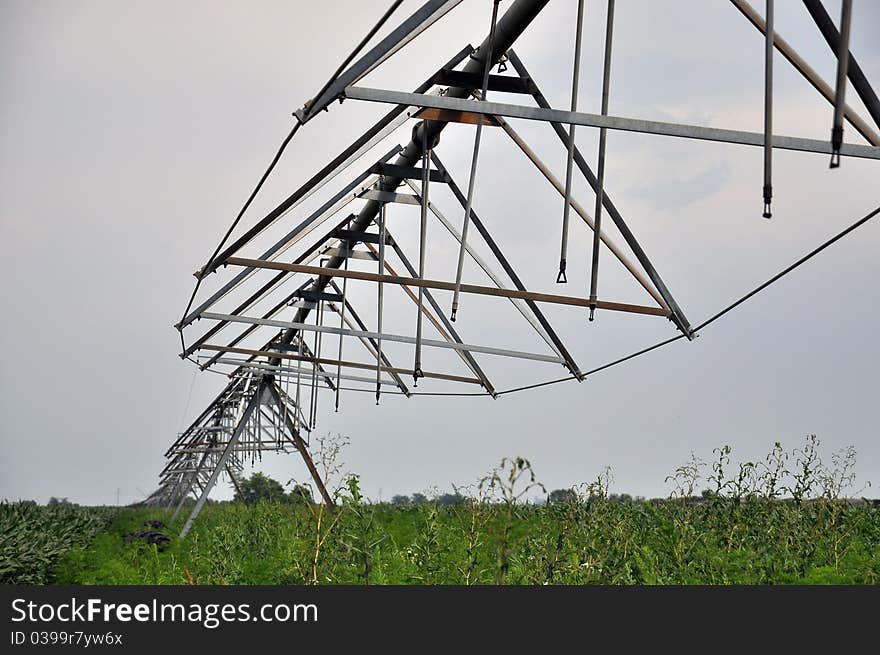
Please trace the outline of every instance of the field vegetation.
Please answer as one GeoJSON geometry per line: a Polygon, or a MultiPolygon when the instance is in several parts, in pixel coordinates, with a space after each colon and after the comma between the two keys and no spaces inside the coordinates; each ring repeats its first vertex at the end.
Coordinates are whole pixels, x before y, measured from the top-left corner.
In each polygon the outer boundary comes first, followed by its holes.
{"type": "Polygon", "coordinates": [[[39,506],[34,502],[0,503],[0,584],[42,584],[52,580],[52,570],[62,556],[72,551],[88,545],[97,534],[105,530],[117,514],[117,508],[85,508],[74,505],[66,501],[53,498],[47,506],[39,506]]]}
{"type": "Polygon", "coordinates": [[[611,473],[606,470],[590,483],[547,493],[525,458],[507,458],[474,485],[446,494],[399,496],[391,503],[367,502],[356,475],[346,474],[338,461],[340,442],[326,439],[316,457],[333,485],[339,506],[334,510],[313,502],[307,488],[289,483],[296,491],[282,494],[262,476],[245,481],[241,500],[207,504],[185,541],[175,538],[186,513],[164,529],[171,543],[158,545],[123,539],[152,519],[167,521],[171,512],[145,508],[124,510],[87,547],[70,549],[53,569],[53,582],[96,584],[625,584],[875,584],[880,582],[880,507],[873,501],[853,497],[855,453],[851,448],[837,452],[823,465],[817,439],[811,436],[803,446],[788,453],[778,443],[762,461],[732,463],[730,447],[718,448],[710,465],[693,456],[666,479],[673,491],[667,498],[646,500],[611,494],[611,473]],[[274,490],[268,501],[252,491],[269,486],[274,490]]]}

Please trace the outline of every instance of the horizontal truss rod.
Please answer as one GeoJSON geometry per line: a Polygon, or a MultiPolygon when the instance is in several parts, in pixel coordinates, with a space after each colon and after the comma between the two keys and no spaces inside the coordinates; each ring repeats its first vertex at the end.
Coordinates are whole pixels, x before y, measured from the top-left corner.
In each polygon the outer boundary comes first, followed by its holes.
{"type": "MultiPolygon", "coordinates": [[[[381,175],[397,177],[402,179],[415,180],[421,180],[423,175],[423,171],[421,167],[407,167],[390,164],[378,164],[370,171],[381,175]]],[[[428,173],[431,182],[444,183],[449,181],[449,177],[434,169],[429,169],[428,173]]]]}
{"type": "MultiPolygon", "coordinates": [[[[452,291],[457,286],[453,282],[376,274],[367,272],[326,268],[234,257],[226,262],[231,265],[278,270],[286,270],[291,272],[354,279],[452,291]]],[[[588,307],[594,304],[599,309],[666,317],[670,314],[669,310],[662,308],[600,300],[593,302],[585,298],[476,285],[462,284],[459,289],[465,293],[510,298],[517,298],[534,301],[583,307],[588,307]]]]}
{"type": "MultiPolygon", "coordinates": [[[[414,293],[407,287],[401,287],[421,312],[432,324],[441,336],[448,342],[462,342],[452,330],[447,330],[437,317],[445,321],[447,320],[440,310],[430,293],[426,291],[423,295],[428,302],[434,309],[437,315],[436,317],[425,304],[419,302],[418,295],[414,293]]],[[[478,382],[488,390],[492,389],[491,384],[474,359],[467,351],[455,351],[463,362],[478,378],[478,382]]],[[[408,260],[400,247],[396,245],[394,248],[404,265],[410,270],[411,274],[417,274],[410,267],[408,260]]],[[[393,276],[398,274],[386,259],[383,267],[393,276]]],[[[377,254],[376,248],[371,245],[366,244],[373,254],[377,254]]],[[[336,283],[331,280],[330,284],[335,287],[336,283]]],[[[335,307],[331,303],[331,308],[335,307]]]]}
{"type": "Polygon", "coordinates": [[[321,254],[330,257],[339,257],[371,261],[377,261],[377,257],[369,252],[361,251],[353,249],[349,249],[330,247],[323,251],[321,254]]]}
{"type": "Polygon", "coordinates": [[[402,194],[374,189],[369,189],[360,195],[361,199],[374,200],[385,203],[389,202],[394,203],[414,205],[420,204],[412,194],[402,194]]]}
{"type": "MultiPolygon", "coordinates": [[[[225,320],[235,322],[247,323],[279,328],[290,328],[298,330],[315,331],[346,336],[363,337],[376,339],[380,337],[384,340],[410,344],[414,344],[417,339],[407,336],[373,332],[361,330],[354,330],[277,320],[262,319],[240,316],[210,313],[202,313],[202,318],[213,320],[225,320]]],[[[564,360],[560,357],[462,343],[423,339],[421,345],[434,347],[473,352],[559,364],[564,364],[564,360]]]]}
{"type": "MultiPolygon", "coordinates": [[[[258,350],[209,344],[204,344],[201,349],[214,351],[269,357],[279,357],[283,359],[318,363],[328,365],[340,365],[344,367],[374,371],[377,365],[351,361],[301,356],[275,350],[258,350]]],[[[430,378],[481,385],[481,381],[475,378],[432,372],[424,372],[420,377],[430,378]]],[[[392,367],[383,365],[381,371],[407,375],[413,375],[413,370],[409,369],[392,367]]],[[[284,349],[295,348],[287,345],[284,349]]]]}
{"type": "MultiPolygon", "coordinates": [[[[445,123],[451,122],[476,125],[479,121],[480,115],[474,112],[443,110],[428,108],[424,108],[412,114],[414,118],[445,123]]],[[[500,123],[495,116],[484,116],[484,126],[498,127],[500,123]]]]}
{"type": "MultiPolygon", "coordinates": [[[[684,138],[764,147],[764,133],[733,130],[602,115],[491,102],[465,100],[456,98],[431,96],[363,87],[348,87],[345,96],[351,99],[383,103],[401,103],[448,110],[465,111],[547,122],[571,124],[684,138]]],[[[810,152],[830,155],[832,151],[830,143],[820,140],[774,135],[771,143],[775,149],[810,152]]],[[[880,159],[880,147],[844,143],[839,154],[849,157],[880,159]]]]}
{"type": "MultiPolygon", "coordinates": [[[[254,369],[270,371],[276,375],[280,375],[284,377],[289,377],[294,374],[314,374],[318,377],[322,377],[326,379],[334,379],[338,378],[350,381],[375,383],[377,378],[373,377],[360,376],[345,374],[337,376],[337,374],[323,371],[314,371],[310,368],[300,367],[292,367],[278,366],[237,359],[229,359],[221,357],[215,361],[219,364],[235,365],[242,369],[254,369]]],[[[389,378],[379,380],[382,385],[398,387],[397,383],[389,378]]],[[[274,357],[278,357],[278,353],[274,353],[274,357]]]]}
{"type": "MultiPolygon", "coordinates": [[[[258,450],[263,452],[268,451],[291,451],[296,447],[289,443],[280,443],[274,441],[262,441],[258,443],[239,443],[233,448],[231,452],[236,453],[243,453],[247,454],[258,450]]],[[[218,452],[226,442],[220,442],[219,446],[214,446],[186,447],[176,450],[174,454],[194,454],[218,452]]],[[[180,473],[182,469],[174,469],[168,473],[180,473]]]]}

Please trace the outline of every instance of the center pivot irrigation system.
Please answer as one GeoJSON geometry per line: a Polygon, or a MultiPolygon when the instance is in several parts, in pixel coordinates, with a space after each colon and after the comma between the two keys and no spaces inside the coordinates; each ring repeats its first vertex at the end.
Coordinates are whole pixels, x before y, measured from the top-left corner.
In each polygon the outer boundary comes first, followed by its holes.
{"type": "MultiPolygon", "coordinates": [[[[773,0],[767,0],[763,17],[743,0],[731,2],[765,37],[765,132],[757,133],[608,116],[615,0],[594,0],[606,18],[601,114],[579,113],[577,106],[585,0],[572,1],[575,37],[570,109],[553,109],[512,47],[550,0],[510,0],[502,14],[499,0],[482,0],[490,30],[479,47],[465,46],[411,93],[366,87],[359,82],[460,4],[462,0],[430,0],[361,55],[402,2],[396,1],[314,98],[294,113],[296,123],[247,202],[206,264],[196,272],[196,287],[179,323],[183,357],[229,378],[228,384],[168,450],[158,489],[146,503],[181,508],[190,493],[198,498],[181,535],[186,535],[220,475],[227,474],[235,485],[245,462],[267,451],[300,453],[325,504],[334,504],[308,452],[308,436],[317,423],[319,392],[328,391],[337,412],[343,395],[352,392],[406,396],[485,395],[490,397],[585,377],[680,339],[692,340],[698,331],[878,214],[880,207],[703,323],[693,327],[605,187],[606,130],[618,130],[763,147],[764,154],[763,217],[771,218],[773,149],[786,149],[829,155],[834,169],[843,157],[880,159],[880,102],[849,49],[851,2],[844,0],[838,27],[818,0],[804,0],[804,5],[838,60],[835,87],[825,82],[773,28],[773,0]],[[473,205],[484,128],[501,130],[561,196],[562,229],[557,283],[567,283],[569,219],[574,214],[591,230],[592,252],[578,262],[589,270],[589,294],[567,295],[530,291],[473,205]],[[338,100],[389,104],[391,110],[303,185],[230,243],[230,237],[295,133],[338,100]],[[592,370],[581,370],[544,312],[553,305],[575,307],[592,321],[597,310],[670,320],[677,332],[670,338],[592,370]],[[834,107],[829,141],[781,136],[772,133],[772,69],[776,50],[834,107]],[[465,314],[479,326],[481,310],[465,306],[472,301],[505,298],[516,321],[540,346],[528,350],[466,342],[456,328],[465,314]],[[604,246],[652,300],[643,306],[598,297],[600,253],[604,246]],[[566,162],[565,180],[558,180],[513,126],[512,120],[541,121],[554,130],[566,162]],[[440,136],[451,122],[465,126],[459,132],[472,138],[470,175],[461,187],[438,155],[440,136]],[[500,390],[484,370],[485,359],[500,358],[527,366],[532,384],[500,390]],[[457,251],[456,267],[443,280],[426,275],[426,264],[441,236],[457,251]],[[576,144],[576,126],[599,128],[596,172],[576,144]],[[323,204],[303,217],[296,210],[338,176],[349,181],[323,204]],[[592,216],[571,196],[575,170],[596,193],[592,216]],[[257,256],[243,257],[241,252],[275,229],[284,234],[257,256]],[[873,125],[845,103],[847,79],[866,107],[873,125]],[[375,159],[367,156],[380,143],[400,132],[410,138],[375,159]],[[203,301],[200,295],[203,280],[231,276],[203,301]],[[449,218],[435,205],[437,197],[451,198],[459,218],[449,218]],[[870,145],[843,143],[844,121],[870,145]],[[604,214],[612,221],[623,243],[616,243],[602,228],[604,214]],[[494,94],[527,100],[516,105],[488,100],[494,94]],[[465,261],[484,284],[463,281],[465,261]],[[566,375],[551,379],[540,368],[563,367],[566,375]],[[451,292],[451,306],[442,306],[435,292],[451,292]],[[196,323],[211,325],[197,337],[188,338],[196,323]]],[[[506,330],[487,332],[501,342],[506,330]]]]}

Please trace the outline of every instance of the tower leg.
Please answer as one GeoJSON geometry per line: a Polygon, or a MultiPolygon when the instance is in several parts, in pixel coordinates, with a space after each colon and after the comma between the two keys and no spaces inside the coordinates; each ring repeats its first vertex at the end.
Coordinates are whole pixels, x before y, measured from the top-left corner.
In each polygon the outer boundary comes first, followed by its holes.
{"type": "Polygon", "coordinates": [[[260,405],[263,394],[267,383],[261,382],[251,398],[242,416],[213,471],[184,526],[179,537],[184,539],[190,530],[195,519],[205,504],[207,497],[217,480],[229,456],[233,450],[255,409],[260,405]]]}

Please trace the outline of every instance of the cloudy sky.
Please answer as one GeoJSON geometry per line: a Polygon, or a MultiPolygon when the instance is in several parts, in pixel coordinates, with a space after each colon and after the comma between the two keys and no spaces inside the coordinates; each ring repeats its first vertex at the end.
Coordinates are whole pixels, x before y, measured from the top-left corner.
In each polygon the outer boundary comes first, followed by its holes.
{"type": "MultiPolygon", "coordinates": [[[[387,7],[385,0],[306,2],[153,2],[6,0],[0,5],[0,295],[5,318],[0,333],[0,499],[65,497],[91,504],[133,501],[155,488],[165,448],[225,383],[180,359],[176,323],[192,291],[192,271],[205,262],[292,124],[290,113],[314,93],[387,7]]],[[[587,379],[499,398],[385,398],[378,408],[368,394],[346,394],[339,414],[323,396],[317,432],[349,435],[345,461],[373,498],[473,482],[505,456],[525,455],[549,489],[592,479],[607,465],[613,469],[615,491],[646,495],[667,494],[664,478],[693,453],[710,460],[713,448],[729,443],[737,459],[761,458],[777,440],[794,449],[812,432],[822,439],[824,456],[848,444],[857,447],[859,480],[880,483],[877,322],[879,222],[868,224],[706,331],[694,343],[683,341],[587,379]]],[[[880,161],[850,160],[831,172],[825,155],[777,151],[774,160],[774,219],[761,219],[761,149],[618,132],[608,134],[607,190],[695,325],[880,204],[880,161]]],[[[756,131],[763,129],[762,37],[729,2],[617,2],[610,114],[756,131]]],[[[587,284],[589,235],[573,222],[568,287],[555,286],[562,201],[498,130],[486,130],[474,205],[531,289],[583,295],[587,284]]],[[[250,226],[381,115],[383,107],[347,101],[302,128],[242,224],[250,226]]],[[[468,0],[363,82],[367,85],[410,91],[467,43],[478,44],[488,30],[491,4],[485,0],[468,0]]],[[[664,319],[604,314],[589,325],[583,311],[548,309],[548,314],[585,371],[674,334],[664,319]]],[[[515,47],[555,107],[568,106],[576,3],[551,2],[515,47]]],[[[776,57],[775,132],[825,140],[833,110],[781,57],[776,57]]],[[[504,303],[464,297],[458,324],[466,341],[536,350],[504,303]]],[[[835,60],[801,4],[777,2],[777,29],[828,82],[834,80],[835,60]]],[[[596,112],[599,106],[604,5],[588,1],[579,109],[596,112]]],[[[880,6],[856,2],[851,46],[868,78],[880,88],[880,6]]],[[[464,187],[473,137],[471,126],[451,126],[437,151],[464,187]]],[[[599,297],[647,304],[648,299],[610,259],[602,259],[599,297]]],[[[560,178],[566,156],[548,126],[518,122],[515,126],[560,178]]],[[[558,377],[559,368],[513,366],[482,357],[498,388],[558,377]]],[[[453,280],[455,248],[438,233],[428,261],[431,277],[453,280]]],[[[281,480],[307,478],[297,455],[266,457],[259,467],[281,480]]],[[[361,170],[392,145],[409,140],[410,123],[352,170],[361,170]]],[[[590,162],[596,160],[596,131],[580,127],[577,141],[590,162]]],[[[437,205],[459,226],[463,212],[438,192],[437,205]]],[[[575,195],[586,208],[595,201],[584,183],[576,182],[575,195]]],[[[402,238],[412,238],[416,218],[400,221],[402,238]]],[[[279,235],[303,216],[298,212],[281,221],[279,235]]],[[[406,0],[394,21],[420,5],[406,0]]],[[[475,269],[465,268],[466,280],[484,283],[475,269]]],[[[847,100],[867,115],[851,88],[847,100]]],[[[864,142],[849,128],[847,140],[864,142]]]]}

